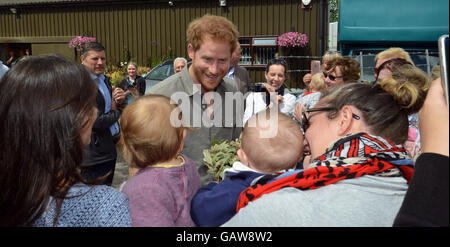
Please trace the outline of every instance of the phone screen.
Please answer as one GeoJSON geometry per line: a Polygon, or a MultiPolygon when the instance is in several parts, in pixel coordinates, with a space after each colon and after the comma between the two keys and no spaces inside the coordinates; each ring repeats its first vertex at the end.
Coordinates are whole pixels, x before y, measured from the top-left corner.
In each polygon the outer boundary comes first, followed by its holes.
{"type": "Polygon", "coordinates": [[[311,75],[313,75],[320,72],[321,67],[321,63],[320,60],[312,60],[311,63],[311,75]]]}
{"type": "Polygon", "coordinates": [[[449,105],[449,94],[450,88],[449,90],[448,75],[449,54],[449,35],[443,35],[439,38],[438,43],[439,48],[440,66],[441,79],[443,86],[443,88],[445,92],[445,94],[447,105],[449,105]]]}

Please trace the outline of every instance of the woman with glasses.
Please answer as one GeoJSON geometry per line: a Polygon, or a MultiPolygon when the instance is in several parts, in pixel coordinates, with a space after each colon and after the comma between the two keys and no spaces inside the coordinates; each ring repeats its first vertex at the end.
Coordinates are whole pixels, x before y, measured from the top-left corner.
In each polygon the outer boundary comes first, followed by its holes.
{"type": "MultiPolygon", "coordinates": [[[[408,77],[410,82],[415,84],[419,87],[429,88],[429,81],[426,74],[420,69],[416,67],[408,61],[402,58],[394,58],[386,61],[376,68],[374,68],[377,80],[375,83],[379,83],[384,80],[388,78],[392,77],[393,74],[402,74],[407,77],[408,77]]],[[[417,112],[408,116],[409,124],[408,139],[404,144],[411,158],[416,158],[418,154],[420,154],[421,147],[420,142],[420,135],[418,123],[419,121],[417,112]]]]}
{"type": "Polygon", "coordinates": [[[379,82],[391,76],[394,71],[399,67],[407,64],[413,67],[414,65],[406,60],[402,58],[392,58],[394,59],[387,60],[381,64],[377,67],[374,67],[374,74],[376,79],[375,83],[379,82]]]}
{"type": "Polygon", "coordinates": [[[360,83],[350,83],[325,92],[317,104],[303,113],[302,125],[311,151],[312,162],[308,166],[296,173],[277,179],[270,183],[252,186],[242,192],[237,207],[239,213],[224,226],[392,226],[406,193],[413,171],[413,163],[402,144],[408,137],[408,115],[419,110],[423,104],[426,93],[425,89],[410,82],[408,77],[394,74],[390,80],[385,80],[373,86],[360,83]]]}
{"type": "Polygon", "coordinates": [[[327,89],[333,87],[341,85],[345,83],[355,82],[359,79],[360,69],[359,63],[353,59],[349,57],[339,57],[332,60],[328,63],[327,70],[323,72],[324,77],[327,89]]]}
{"type": "Polygon", "coordinates": [[[296,98],[293,94],[285,93],[285,87],[284,83],[287,77],[287,72],[286,61],[282,59],[270,59],[266,67],[265,76],[267,83],[263,84],[265,88],[265,92],[251,92],[246,99],[246,106],[243,121],[243,126],[251,116],[269,107],[277,107],[280,112],[288,115],[292,115],[294,111],[296,98]]]}
{"type": "MultiPolygon", "coordinates": [[[[355,82],[359,79],[359,69],[360,71],[359,63],[353,59],[348,57],[343,57],[337,56],[323,64],[324,65],[322,73],[324,77],[322,77],[325,82],[325,88],[330,89],[333,87],[342,85],[346,83],[350,83],[355,82]]],[[[321,96],[321,91],[315,92],[308,95],[308,105],[303,104],[301,97],[297,99],[295,112],[301,111],[304,108],[308,108],[313,106],[317,103],[321,96]]],[[[294,113],[298,118],[300,114],[294,113]]]]}

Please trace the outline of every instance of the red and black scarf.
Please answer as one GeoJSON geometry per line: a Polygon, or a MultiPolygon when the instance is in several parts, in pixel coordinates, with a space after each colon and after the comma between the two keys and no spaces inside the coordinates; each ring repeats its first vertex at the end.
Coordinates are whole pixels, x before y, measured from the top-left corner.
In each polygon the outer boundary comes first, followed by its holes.
{"type": "Polygon", "coordinates": [[[333,144],[328,148],[326,153],[313,160],[308,169],[302,171],[286,177],[278,179],[268,184],[256,184],[248,188],[241,193],[238,202],[236,210],[237,211],[244,207],[251,201],[255,200],[265,194],[267,194],[285,187],[291,187],[303,190],[313,189],[335,183],[341,180],[360,177],[368,174],[378,176],[403,176],[407,179],[408,183],[412,177],[414,169],[412,165],[396,165],[390,162],[401,160],[408,159],[407,152],[403,146],[394,144],[392,141],[376,136],[364,133],[360,133],[342,138],[333,144]]]}

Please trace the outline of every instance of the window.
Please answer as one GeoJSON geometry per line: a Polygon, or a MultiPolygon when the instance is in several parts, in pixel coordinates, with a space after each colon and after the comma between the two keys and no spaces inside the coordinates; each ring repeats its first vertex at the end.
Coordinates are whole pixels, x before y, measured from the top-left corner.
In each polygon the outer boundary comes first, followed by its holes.
{"type": "Polygon", "coordinates": [[[239,64],[246,67],[262,67],[266,65],[270,59],[274,58],[276,53],[278,52],[277,41],[277,36],[261,36],[256,37],[242,37],[238,39],[241,45],[242,53],[242,57],[239,64]]]}

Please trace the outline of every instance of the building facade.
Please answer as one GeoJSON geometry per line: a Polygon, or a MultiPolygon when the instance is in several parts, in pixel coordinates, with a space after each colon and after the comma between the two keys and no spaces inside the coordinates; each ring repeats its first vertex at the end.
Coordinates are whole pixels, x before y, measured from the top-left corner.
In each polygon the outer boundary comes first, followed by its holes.
{"type": "MultiPolygon", "coordinates": [[[[141,65],[155,65],[166,57],[173,56],[187,57],[186,28],[191,21],[206,14],[220,15],[226,17],[236,24],[240,32],[243,51],[242,65],[247,68],[253,81],[264,81],[263,74],[265,63],[277,53],[276,37],[286,32],[294,31],[307,34],[309,39],[308,54],[314,56],[322,55],[326,46],[327,0],[312,0],[310,4],[305,6],[301,0],[176,0],[171,1],[153,0],[140,1],[64,0],[20,0],[6,1],[0,0],[0,59],[6,61],[10,50],[28,48],[35,55],[50,53],[59,53],[70,59],[77,59],[77,51],[68,47],[68,42],[76,36],[94,36],[107,48],[107,59],[109,64],[117,64],[131,58],[141,65]]],[[[299,86],[294,82],[290,82],[290,86],[299,86]]]]}

